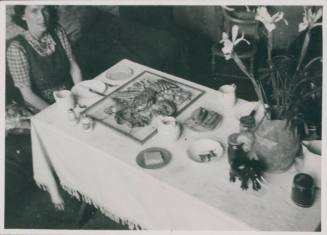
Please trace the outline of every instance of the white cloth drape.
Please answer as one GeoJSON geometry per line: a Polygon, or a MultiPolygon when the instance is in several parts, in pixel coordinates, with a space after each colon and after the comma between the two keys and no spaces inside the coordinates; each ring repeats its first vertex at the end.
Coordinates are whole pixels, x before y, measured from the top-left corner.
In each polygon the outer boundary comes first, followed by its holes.
{"type": "MultiPolygon", "coordinates": [[[[54,104],[32,118],[33,169],[35,181],[49,192],[53,203],[61,203],[62,200],[58,192],[58,186],[55,181],[54,172],[58,177],[61,185],[68,193],[97,207],[105,214],[116,221],[127,224],[132,228],[156,229],[207,230],[259,230],[302,231],[313,230],[320,221],[320,193],[313,207],[304,209],[297,206],[291,201],[290,194],[293,177],[296,173],[294,167],[285,173],[277,175],[267,175],[268,183],[266,187],[257,193],[252,190],[242,191],[239,183],[229,183],[229,168],[226,151],[222,159],[208,163],[197,163],[190,160],[187,155],[186,150],[193,141],[202,137],[218,139],[226,145],[228,135],[239,130],[237,118],[240,112],[249,113],[256,104],[239,100],[234,110],[228,110],[218,103],[222,95],[218,92],[163,73],[161,74],[206,90],[205,95],[198,100],[176,119],[180,121],[184,121],[196,107],[201,106],[215,110],[225,116],[222,125],[214,131],[209,133],[195,133],[185,128],[181,137],[175,144],[167,145],[161,141],[155,136],[142,145],[98,123],[93,131],[88,133],[84,132],[81,127],[70,124],[66,117],[60,113],[54,104]],[[135,161],[136,155],[146,147],[164,147],[172,153],[172,161],[162,169],[152,170],[140,168],[135,161]]],[[[119,65],[133,66],[134,71],[148,70],[161,73],[124,59],[119,65]]]]}

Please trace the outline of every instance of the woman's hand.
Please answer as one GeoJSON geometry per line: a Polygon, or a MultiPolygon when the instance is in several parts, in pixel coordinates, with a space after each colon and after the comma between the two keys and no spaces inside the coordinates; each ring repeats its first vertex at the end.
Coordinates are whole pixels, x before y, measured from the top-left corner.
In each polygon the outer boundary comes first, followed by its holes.
{"type": "Polygon", "coordinates": [[[46,102],[32,91],[31,87],[22,87],[24,88],[19,88],[24,100],[31,105],[36,108],[40,110],[42,110],[50,105],[46,102]]]}

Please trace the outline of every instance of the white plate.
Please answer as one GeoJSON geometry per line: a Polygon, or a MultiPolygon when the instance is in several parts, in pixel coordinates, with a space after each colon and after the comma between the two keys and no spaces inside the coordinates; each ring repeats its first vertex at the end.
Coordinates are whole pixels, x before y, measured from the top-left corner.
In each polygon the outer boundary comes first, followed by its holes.
{"type": "Polygon", "coordinates": [[[204,162],[208,162],[215,161],[219,159],[223,156],[224,150],[224,149],[223,145],[219,142],[215,140],[206,138],[204,138],[195,141],[191,143],[187,150],[187,153],[190,159],[194,161],[203,163],[204,162]],[[211,156],[209,158],[205,157],[201,159],[201,155],[209,155],[211,152],[211,156]]]}
{"type": "Polygon", "coordinates": [[[119,68],[115,68],[106,72],[105,76],[106,78],[110,83],[115,85],[120,84],[124,81],[128,79],[132,76],[134,72],[133,69],[132,69],[128,67],[121,67],[119,68]]]}
{"type": "Polygon", "coordinates": [[[75,97],[76,96],[78,98],[95,98],[101,96],[91,91],[88,89],[90,88],[95,91],[100,93],[104,93],[106,89],[106,85],[102,82],[98,80],[87,80],[79,83],[74,86],[71,91],[75,97]]]}

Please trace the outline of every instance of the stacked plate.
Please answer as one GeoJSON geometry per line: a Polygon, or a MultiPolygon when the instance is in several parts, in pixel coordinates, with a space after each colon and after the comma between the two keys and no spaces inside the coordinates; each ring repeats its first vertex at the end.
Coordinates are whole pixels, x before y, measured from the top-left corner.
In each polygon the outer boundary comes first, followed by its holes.
{"type": "Polygon", "coordinates": [[[102,98],[106,90],[106,86],[102,81],[96,80],[87,80],[79,83],[74,86],[71,91],[74,96],[75,97],[78,104],[83,105],[89,106],[91,104],[102,98]]]}
{"type": "Polygon", "coordinates": [[[110,70],[106,72],[105,77],[108,82],[113,85],[119,85],[121,84],[128,79],[131,78],[134,72],[133,69],[132,69],[128,67],[118,67],[116,68],[110,69],[110,70]]]}

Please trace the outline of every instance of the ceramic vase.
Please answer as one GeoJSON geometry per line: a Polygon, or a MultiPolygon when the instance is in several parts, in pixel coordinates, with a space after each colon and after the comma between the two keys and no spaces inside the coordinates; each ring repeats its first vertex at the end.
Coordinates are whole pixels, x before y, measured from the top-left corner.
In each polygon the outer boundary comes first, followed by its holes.
{"type": "Polygon", "coordinates": [[[300,148],[300,139],[297,133],[288,128],[286,120],[269,120],[268,118],[264,117],[262,121],[259,125],[255,132],[255,142],[254,147],[257,155],[262,162],[265,166],[266,171],[274,173],[283,172],[287,170],[291,167],[295,160],[298,155],[300,148]]]}

